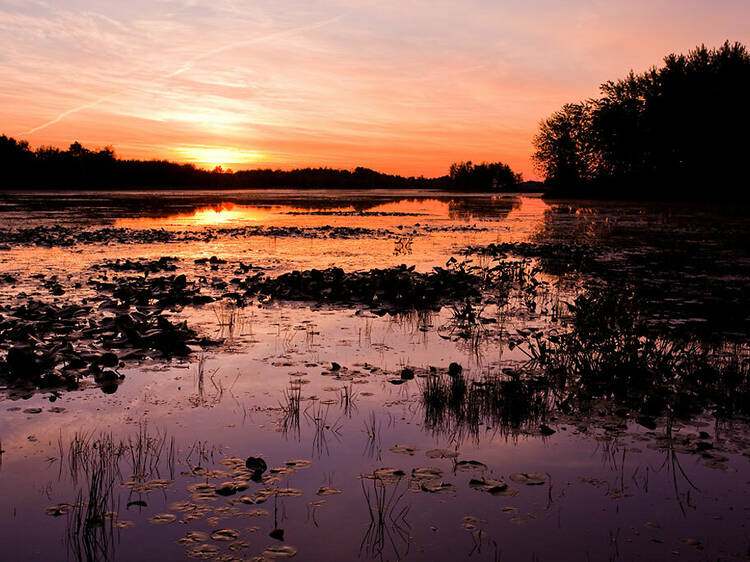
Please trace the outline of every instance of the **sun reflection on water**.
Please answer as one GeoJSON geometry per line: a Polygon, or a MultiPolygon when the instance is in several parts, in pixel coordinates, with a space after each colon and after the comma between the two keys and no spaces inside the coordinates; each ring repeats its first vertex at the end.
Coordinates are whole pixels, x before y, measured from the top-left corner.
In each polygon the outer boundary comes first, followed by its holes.
{"type": "Polygon", "coordinates": [[[253,206],[237,205],[233,203],[219,203],[221,204],[200,207],[189,213],[181,213],[163,217],[153,217],[121,218],[116,220],[115,226],[123,228],[169,228],[241,225],[245,223],[256,224],[261,224],[274,214],[270,208],[253,206]]]}

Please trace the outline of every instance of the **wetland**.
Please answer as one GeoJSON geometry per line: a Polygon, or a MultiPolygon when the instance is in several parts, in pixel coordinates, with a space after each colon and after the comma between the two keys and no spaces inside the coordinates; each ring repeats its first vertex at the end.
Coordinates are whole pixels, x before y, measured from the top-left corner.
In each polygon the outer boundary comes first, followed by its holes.
{"type": "Polygon", "coordinates": [[[275,191],[49,192],[0,193],[0,538],[13,560],[493,560],[746,560],[750,558],[750,346],[750,226],[744,206],[554,200],[528,194],[487,195],[425,191],[275,191]]]}

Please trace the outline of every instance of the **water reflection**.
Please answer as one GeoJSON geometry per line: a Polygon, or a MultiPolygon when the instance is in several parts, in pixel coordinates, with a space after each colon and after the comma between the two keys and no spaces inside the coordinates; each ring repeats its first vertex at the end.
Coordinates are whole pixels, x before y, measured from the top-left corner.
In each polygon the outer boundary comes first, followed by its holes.
{"type": "Polygon", "coordinates": [[[270,208],[253,206],[237,205],[233,203],[227,202],[199,208],[190,213],[180,213],[163,217],[155,217],[123,218],[115,220],[115,227],[122,228],[148,229],[153,228],[196,228],[210,226],[241,226],[246,224],[264,223],[275,214],[270,208]]]}
{"type": "MultiPolygon", "coordinates": [[[[738,551],[745,546],[734,530],[743,524],[748,444],[746,426],[709,425],[715,418],[737,420],[748,414],[748,347],[672,347],[672,332],[652,329],[654,317],[642,301],[602,300],[605,284],[592,285],[586,300],[572,301],[585,288],[580,279],[605,272],[608,284],[634,270],[627,280],[670,270],[670,278],[710,275],[709,258],[726,274],[731,255],[711,250],[699,258],[666,250],[679,247],[640,209],[550,206],[540,199],[422,197],[314,198],[306,202],[219,196],[161,202],[138,228],[221,229],[227,226],[308,225],[382,226],[393,233],[384,238],[316,239],[291,236],[272,246],[242,237],[135,245],[123,240],[97,248],[74,243],[70,268],[52,284],[43,249],[28,250],[31,266],[7,259],[18,280],[38,272],[22,289],[40,300],[96,303],[89,265],[112,258],[175,255],[172,285],[180,274],[218,300],[204,307],[171,303],[169,317],[224,342],[185,363],[149,359],[122,368],[127,377],[114,397],[86,390],[53,394],[20,390],[0,415],[2,497],[19,516],[3,521],[3,535],[27,549],[18,559],[59,556],[57,537],[69,536],[70,559],[136,557],[144,544],[165,560],[187,555],[222,558],[299,553],[297,559],[428,559],[433,560],[500,559],[495,544],[513,559],[549,559],[582,544],[592,559],[663,559],[679,548],[683,558],[693,554],[680,539],[697,535],[713,558],[722,556],[720,543],[738,551]],[[484,282],[483,297],[455,302],[439,311],[417,309],[381,318],[360,307],[258,302],[244,308],[225,295],[258,270],[274,278],[283,270],[341,266],[347,272],[407,262],[428,271],[454,255],[484,282]],[[94,471],[80,460],[77,484],[67,477],[39,487],[37,478],[70,462],[54,454],[56,439],[82,427],[112,428],[117,437],[97,440],[94,471]],[[167,453],[158,467],[148,460],[160,441],[127,436],[132,423],[144,417],[156,420],[184,443],[177,450],[177,470],[170,470],[167,453]],[[515,257],[457,254],[465,246],[518,241],[536,230],[538,238],[515,257]],[[257,482],[245,468],[248,456],[267,459],[269,469],[257,482]],[[110,458],[117,451],[120,476],[100,467],[96,454],[110,458]],[[118,497],[103,505],[98,481],[118,497]],[[567,234],[588,252],[571,251],[567,234]],[[486,230],[441,230],[469,224],[486,230]],[[643,527],[658,516],[666,528],[643,527]],[[45,541],[34,533],[44,527],[45,541]]],[[[744,252],[709,223],[696,224],[705,234],[692,233],[686,219],[682,237],[744,252]]],[[[94,276],[115,286],[120,278],[147,279],[164,276],[160,270],[97,268],[94,276]]],[[[671,320],[668,303],[686,295],[672,284],[674,295],[659,289],[661,320],[671,320]]],[[[150,290],[130,308],[149,315],[155,305],[150,290]]],[[[135,210],[109,209],[104,225],[135,210]]],[[[21,289],[7,282],[3,298],[12,300],[21,289]]],[[[102,314],[122,315],[121,300],[102,314]]],[[[19,303],[2,310],[4,323],[19,303]]]]}
{"type": "Polygon", "coordinates": [[[151,216],[148,212],[136,217],[123,217],[115,220],[114,226],[124,228],[149,229],[169,229],[215,227],[238,227],[250,225],[280,226],[326,224],[350,224],[351,217],[366,221],[368,227],[399,222],[440,221],[496,220],[505,218],[511,212],[520,208],[525,198],[511,197],[475,197],[471,198],[406,198],[384,202],[379,199],[352,201],[334,199],[326,202],[320,202],[318,206],[299,206],[283,202],[261,201],[257,204],[244,204],[227,201],[194,207],[191,211],[151,216]]]}

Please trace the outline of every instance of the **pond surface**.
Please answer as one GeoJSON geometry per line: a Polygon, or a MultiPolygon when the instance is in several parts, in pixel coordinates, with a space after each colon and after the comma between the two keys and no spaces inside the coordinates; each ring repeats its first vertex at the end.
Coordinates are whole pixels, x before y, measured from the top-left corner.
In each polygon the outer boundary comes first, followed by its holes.
{"type": "Polygon", "coordinates": [[[486,196],[429,192],[175,192],[0,194],[0,361],[0,508],[0,558],[10,560],[449,560],[746,560],[750,558],[750,454],[748,364],[750,222],[744,209],[706,206],[550,201],[531,195],[486,196]],[[168,319],[178,335],[194,330],[172,347],[144,343],[150,336],[138,327],[138,345],[118,332],[122,316],[168,319]],[[11,348],[29,348],[49,372],[28,381],[11,368],[11,348]],[[412,286],[399,287],[396,296],[374,270],[401,266],[395,284],[411,280],[421,287],[407,303],[403,296],[412,286]],[[90,363],[71,374],[68,344],[90,363]],[[28,312],[39,303],[50,306],[41,318],[28,312]],[[342,268],[294,278],[285,273],[342,268]],[[162,297],[144,300],[143,293],[157,287],[162,297]],[[103,356],[114,351],[114,366],[103,356]]]}

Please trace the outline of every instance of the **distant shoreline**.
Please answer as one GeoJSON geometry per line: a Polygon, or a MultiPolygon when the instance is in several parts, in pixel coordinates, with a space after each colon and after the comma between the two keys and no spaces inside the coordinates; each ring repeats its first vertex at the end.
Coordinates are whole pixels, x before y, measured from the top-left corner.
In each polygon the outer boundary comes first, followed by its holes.
{"type": "Polygon", "coordinates": [[[140,185],[142,186],[110,187],[103,187],[99,188],[87,186],[81,187],[25,187],[20,188],[6,187],[0,187],[0,193],[56,193],[65,192],[78,193],[89,192],[102,193],[111,192],[115,193],[142,192],[158,192],[181,191],[189,192],[252,191],[297,191],[301,193],[315,191],[348,191],[352,192],[363,191],[383,191],[396,193],[416,191],[466,195],[513,195],[518,194],[543,196],[545,192],[541,187],[527,188],[521,185],[505,191],[487,190],[472,190],[466,191],[458,190],[448,187],[430,187],[408,186],[403,187],[373,186],[356,187],[346,186],[332,187],[310,186],[306,187],[294,186],[255,186],[251,187],[233,186],[156,186],[140,185]]]}

